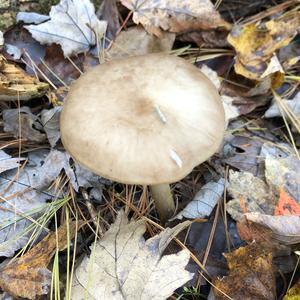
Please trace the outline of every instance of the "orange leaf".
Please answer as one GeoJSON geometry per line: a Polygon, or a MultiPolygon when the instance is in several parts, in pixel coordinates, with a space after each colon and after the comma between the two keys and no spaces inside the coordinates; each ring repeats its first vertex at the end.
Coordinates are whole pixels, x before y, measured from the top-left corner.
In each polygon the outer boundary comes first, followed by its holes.
{"type": "Polygon", "coordinates": [[[300,216],[300,206],[292,197],[287,194],[283,188],[281,188],[280,191],[280,196],[277,205],[275,209],[274,215],[276,216],[281,215],[293,215],[300,216]]]}

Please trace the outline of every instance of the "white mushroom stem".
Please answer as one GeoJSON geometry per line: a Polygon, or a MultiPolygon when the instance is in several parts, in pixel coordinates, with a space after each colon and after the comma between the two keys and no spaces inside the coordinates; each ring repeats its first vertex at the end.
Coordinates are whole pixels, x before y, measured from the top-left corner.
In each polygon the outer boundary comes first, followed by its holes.
{"type": "Polygon", "coordinates": [[[159,214],[161,222],[165,224],[168,219],[173,216],[175,210],[175,206],[173,198],[169,184],[160,184],[156,185],[151,185],[150,188],[153,200],[154,200],[155,204],[155,206],[159,214]]]}

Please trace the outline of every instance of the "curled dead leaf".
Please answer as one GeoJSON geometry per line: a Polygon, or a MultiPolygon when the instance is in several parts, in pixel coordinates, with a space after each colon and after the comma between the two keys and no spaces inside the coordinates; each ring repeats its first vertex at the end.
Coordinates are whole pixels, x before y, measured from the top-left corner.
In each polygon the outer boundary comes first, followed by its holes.
{"type": "Polygon", "coordinates": [[[208,0],[192,0],[187,2],[179,0],[162,0],[158,1],[150,0],[121,0],[121,3],[129,9],[133,11],[133,21],[138,24],[141,23],[149,33],[161,36],[163,30],[175,33],[181,33],[196,30],[204,30],[222,28],[228,29],[232,26],[224,20],[216,10],[213,4],[208,0]]]}
{"type": "MultiPolygon", "coordinates": [[[[286,14],[281,17],[269,21],[264,23],[256,24],[249,24],[242,26],[238,26],[234,27],[228,37],[228,42],[234,47],[237,52],[235,66],[235,71],[240,74],[250,79],[257,80],[261,80],[268,68],[271,68],[270,63],[275,63],[271,61],[275,51],[289,44],[290,42],[295,36],[300,25],[299,11],[286,14]]],[[[274,69],[272,65],[272,70],[268,72],[268,74],[273,73],[273,71],[278,71],[277,67],[274,69]]]]}

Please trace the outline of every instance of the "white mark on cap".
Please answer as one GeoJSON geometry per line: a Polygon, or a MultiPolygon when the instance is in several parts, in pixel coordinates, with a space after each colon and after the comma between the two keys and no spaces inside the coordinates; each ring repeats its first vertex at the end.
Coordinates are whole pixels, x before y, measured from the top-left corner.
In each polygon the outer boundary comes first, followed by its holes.
{"type": "Polygon", "coordinates": [[[170,155],[172,159],[177,165],[180,169],[182,167],[183,163],[181,159],[178,154],[177,154],[175,150],[171,149],[170,151],[170,155]]]}
{"type": "Polygon", "coordinates": [[[166,117],[165,116],[162,111],[161,111],[159,106],[156,104],[155,107],[155,109],[161,121],[161,122],[165,124],[167,121],[166,117]]]}

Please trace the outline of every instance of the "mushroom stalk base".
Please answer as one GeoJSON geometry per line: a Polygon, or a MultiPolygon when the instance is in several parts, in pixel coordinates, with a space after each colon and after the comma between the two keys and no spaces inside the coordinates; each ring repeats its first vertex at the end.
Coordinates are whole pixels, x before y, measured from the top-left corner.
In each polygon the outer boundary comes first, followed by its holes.
{"type": "Polygon", "coordinates": [[[169,184],[159,184],[157,185],[151,185],[150,188],[152,196],[154,200],[155,206],[159,214],[162,224],[165,224],[168,219],[173,216],[175,210],[175,206],[173,198],[169,184]]]}

